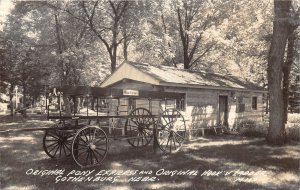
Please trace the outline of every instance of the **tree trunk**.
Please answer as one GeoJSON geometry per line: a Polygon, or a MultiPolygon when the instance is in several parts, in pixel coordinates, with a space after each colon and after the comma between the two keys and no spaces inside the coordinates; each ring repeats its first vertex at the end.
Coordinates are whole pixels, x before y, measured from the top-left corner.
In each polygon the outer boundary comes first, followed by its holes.
{"type": "Polygon", "coordinates": [[[268,59],[268,87],[270,98],[270,115],[269,128],[267,138],[268,143],[275,145],[280,145],[284,144],[285,138],[284,113],[283,93],[282,86],[282,67],[285,50],[286,44],[288,38],[290,25],[288,23],[289,14],[289,10],[291,5],[291,1],[274,0],[274,4],[275,16],[273,23],[273,35],[269,54],[268,59]]]}
{"type": "Polygon", "coordinates": [[[189,39],[188,35],[183,27],[182,19],[181,16],[179,8],[177,10],[178,21],[179,23],[179,31],[182,44],[183,54],[184,69],[189,69],[190,67],[190,61],[188,53],[189,43],[189,39]]]}
{"type": "Polygon", "coordinates": [[[81,106],[81,101],[80,97],[76,97],[75,100],[74,104],[76,104],[74,106],[75,110],[73,111],[77,114],[80,114],[81,106]]]}
{"type": "Polygon", "coordinates": [[[126,29],[123,29],[122,32],[124,37],[123,44],[123,50],[124,60],[127,61],[128,61],[128,48],[129,42],[126,29]]]}
{"type": "Polygon", "coordinates": [[[25,117],[26,119],[27,115],[27,110],[26,112],[27,108],[27,100],[26,96],[27,92],[27,87],[25,83],[25,80],[24,80],[22,85],[23,89],[23,108],[20,109],[22,110],[20,110],[24,118],[25,117]]]}
{"type": "Polygon", "coordinates": [[[190,62],[189,57],[187,52],[188,50],[187,51],[188,47],[187,47],[184,45],[183,44],[184,54],[184,69],[189,69],[190,67],[190,62]]]}
{"type": "Polygon", "coordinates": [[[65,95],[63,95],[63,101],[65,109],[66,115],[70,116],[71,114],[71,107],[70,102],[67,96],[65,95]]]}
{"type": "Polygon", "coordinates": [[[284,111],[284,123],[286,123],[287,122],[288,108],[289,90],[290,82],[290,75],[291,67],[293,62],[294,56],[295,39],[295,35],[293,31],[292,33],[288,38],[287,55],[285,63],[283,66],[283,93],[284,111]]]}
{"type": "Polygon", "coordinates": [[[111,62],[111,73],[113,73],[116,69],[116,64],[117,60],[116,62],[116,56],[113,56],[111,62]]]}
{"type": "Polygon", "coordinates": [[[10,103],[10,116],[13,116],[14,114],[14,108],[13,97],[13,93],[15,86],[13,85],[11,85],[9,89],[9,93],[10,103]]]}
{"type": "Polygon", "coordinates": [[[62,57],[62,55],[64,51],[63,42],[62,43],[63,39],[61,38],[63,38],[61,34],[61,30],[58,18],[58,14],[57,13],[53,16],[55,16],[55,31],[57,47],[57,51],[60,56],[58,62],[58,66],[60,74],[60,85],[62,86],[66,85],[67,80],[66,76],[68,76],[65,74],[64,61],[62,57]]]}

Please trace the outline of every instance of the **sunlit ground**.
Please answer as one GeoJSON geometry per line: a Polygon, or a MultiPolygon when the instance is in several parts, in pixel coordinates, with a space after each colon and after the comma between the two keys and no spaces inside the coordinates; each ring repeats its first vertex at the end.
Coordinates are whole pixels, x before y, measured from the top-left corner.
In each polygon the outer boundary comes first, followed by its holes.
{"type": "MultiPolygon", "coordinates": [[[[43,152],[42,143],[43,131],[0,133],[1,158],[0,163],[0,176],[1,182],[0,189],[24,189],[28,190],[37,189],[142,189],[236,189],[280,189],[285,190],[289,189],[294,190],[299,189],[299,143],[294,142],[282,147],[271,147],[267,145],[262,138],[245,138],[231,135],[224,135],[200,137],[195,138],[186,143],[178,153],[170,154],[154,153],[151,146],[141,149],[134,149],[125,141],[109,141],[109,152],[105,160],[101,166],[88,169],[97,171],[104,170],[150,170],[153,172],[150,177],[155,176],[158,180],[151,182],[128,182],[129,176],[123,176],[119,181],[114,183],[108,182],[61,182],[55,183],[55,176],[30,176],[26,175],[26,171],[31,168],[35,170],[65,169],[65,173],[74,170],[85,170],[76,166],[72,158],[67,158],[59,160],[52,160],[43,152]],[[161,169],[168,170],[197,170],[199,174],[195,176],[181,175],[156,175],[156,171],[161,169]],[[209,170],[223,172],[218,176],[214,176],[200,175],[209,170]],[[225,176],[225,172],[232,172],[225,176]]],[[[53,122],[45,121],[40,121],[38,117],[31,119],[14,118],[13,120],[5,118],[0,118],[0,129],[43,127],[51,126],[53,122]]]]}

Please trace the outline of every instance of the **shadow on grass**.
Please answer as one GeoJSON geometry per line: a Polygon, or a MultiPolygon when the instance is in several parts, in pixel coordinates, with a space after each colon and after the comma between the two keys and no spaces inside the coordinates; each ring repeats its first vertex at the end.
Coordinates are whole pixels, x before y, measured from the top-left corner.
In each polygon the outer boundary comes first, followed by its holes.
{"type": "Polygon", "coordinates": [[[54,160],[47,157],[42,148],[42,143],[43,131],[35,132],[19,132],[11,133],[6,135],[0,134],[1,156],[1,189],[117,189],[221,189],[296,189],[299,185],[298,173],[299,165],[299,155],[298,144],[293,144],[282,147],[271,147],[265,144],[264,139],[255,139],[224,135],[220,136],[211,136],[204,138],[199,138],[188,142],[183,146],[181,151],[171,154],[154,153],[151,146],[136,149],[131,147],[126,141],[110,141],[108,155],[101,166],[85,169],[81,169],[77,167],[71,157],[58,160],[54,160]],[[141,175],[144,176],[156,177],[155,182],[128,182],[129,176],[123,176],[123,182],[63,182],[55,183],[55,176],[42,176],[26,175],[27,169],[42,170],[64,169],[66,174],[72,170],[95,170],[96,173],[102,170],[145,170],[152,171],[152,175],[141,175]],[[255,172],[262,171],[265,173],[259,175],[241,176],[206,176],[201,174],[207,170],[228,172],[247,171],[251,171],[255,172]],[[183,171],[192,170],[198,171],[198,175],[175,175],[173,176],[156,173],[159,169],[183,171]],[[246,178],[246,182],[235,182],[233,181],[240,178],[246,178]]]}

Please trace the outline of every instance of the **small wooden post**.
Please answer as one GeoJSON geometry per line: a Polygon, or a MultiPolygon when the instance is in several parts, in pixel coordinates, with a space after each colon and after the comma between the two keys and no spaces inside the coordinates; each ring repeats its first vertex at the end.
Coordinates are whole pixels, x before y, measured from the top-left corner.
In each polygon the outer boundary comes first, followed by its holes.
{"type": "Polygon", "coordinates": [[[153,138],[154,136],[153,141],[153,149],[155,154],[158,154],[159,152],[159,146],[157,138],[158,138],[157,129],[158,125],[157,127],[158,122],[154,122],[153,127],[153,138]]]}
{"type": "Polygon", "coordinates": [[[96,108],[97,112],[97,116],[98,116],[98,112],[99,104],[98,105],[99,101],[98,102],[99,98],[97,96],[97,105],[96,103],[97,107],[97,110],[96,108]]]}
{"type": "Polygon", "coordinates": [[[89,96],[86,96],[86,100],[87,108],[87,115],[88,117],[88,113],[89,101],[89,96]]]}
{"type": "Polygon", "coordinates": [[[62,116],[61,111],[61,96],[60,92],[58,97],[59,107],[59,112],[60,118],[62,116]]]}

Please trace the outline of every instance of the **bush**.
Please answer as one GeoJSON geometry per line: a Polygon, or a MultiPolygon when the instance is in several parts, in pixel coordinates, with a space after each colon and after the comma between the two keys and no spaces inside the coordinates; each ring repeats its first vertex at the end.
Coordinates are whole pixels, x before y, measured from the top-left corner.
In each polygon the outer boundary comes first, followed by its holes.
{"type": "MultiPolygon", "coordinates": [[[[240,135],[250,137],[266,137],[268,133],[268,123],[259,123],[255,121],[251,120],[244,120],[239,123],[235,124],[235,129],[240,135]]],[[[285,127],[286,137],[286,141],[300,141],[300,114],[289,114],[288,117],[288,121],[285,127]]]]}
{"type": "Polygon", "coordinates": [[[292,140],[299,141],[300,141],[300,123],[289,123],[289,121],[286,125],[286,129],[285,127],[286,132],[286,136],[288,141],[292,140]]]}
{"type": "Polygon", "coordinates": [[[300,124],[300,114],[294,113],[289,113],[288,116],[288,123],[296,123],[300,124]]]}
{"type": "MultiPolygon", "coordinates": [[[[268,125],[267,123],[265,124],[258,124],[253,127],[245,127],[240,129],[239,134],[243,136],[252,137],[266,137],[268,133],[268,125]]],[[[286,141],[300,141],[300,124],[295,125],[287,124],[285,129],[286,135],[286,141]]]]}
{"type": "Polygon", "coordinates": [[[235,125],[238,133],[243,136],[252,137],[264,137],[266,136],[268,131],[267,129],[267,125],[265,124],[259,123],[255,121],[251,120],[245,120],[235,125]]]}

